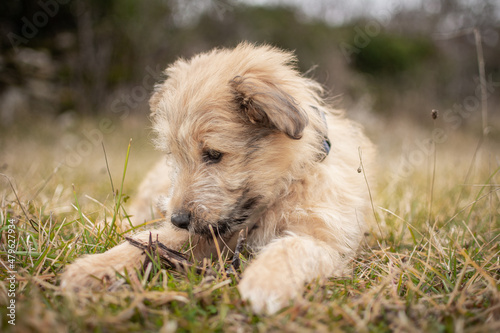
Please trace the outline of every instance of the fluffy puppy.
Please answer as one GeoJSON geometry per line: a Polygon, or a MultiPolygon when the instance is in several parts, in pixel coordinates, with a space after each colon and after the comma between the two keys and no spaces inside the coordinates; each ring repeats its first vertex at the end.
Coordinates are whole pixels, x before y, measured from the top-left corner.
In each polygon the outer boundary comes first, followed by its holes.
{"type": "MultiPolygon", "coordinates": [[[[135,239],[147,240],[150,232],[168,247],[179,250],[190,241],[191,252],[197,260],[215,254],[213,229],[221,246],[231,251],[239,230],[248,229],[247,246],[259,253],[244,272],[238,288],[242,298],[249,301],[254,311],[274,313],[302,294],[304,283],[317,278],[341,275],[358,248],[365,226],[364,216],[370,203],[363,173],[358,172],[361,148],[364,166],[370,165],[373,155],[373,146],[357,125],[345,118],[342,112],[332,109],[323,101],[321,85],[299,74],[294,65],[296,60],[293,54],[276,48],[243,43],[232,49],[218,49],[198,55],[189,60],[178,60],[165,70],[167,79],[156,87],[150,103],[156,146],[166,154],[166,161],[162,161],[147,175],[131,208],[134,223],[139,224],[152,219],[151,211],[152,202],[164,218],[163,224],[156,228],[136,234],[135,239]]],[[[63,288],[101,288],[103,281],[114,281],[116,273],[140,268],[145,256],[141,250],[125,242],[104,253],[81,258],[67,268],[62,278],[63,288]]]]}

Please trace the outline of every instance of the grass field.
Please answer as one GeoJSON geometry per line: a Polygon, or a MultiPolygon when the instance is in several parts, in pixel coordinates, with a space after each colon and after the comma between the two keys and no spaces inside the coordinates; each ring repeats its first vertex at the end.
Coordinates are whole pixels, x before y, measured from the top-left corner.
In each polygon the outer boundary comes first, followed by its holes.
{"type": "MultiPolygon", "coordinates": [[[[174,332],[178,331],[277,332],[500,332],[500,141],[493,136],[481,141],[481,135],[464,129],[450,129],[439,121],[421,129],[409,124],[376,125],[369,129],[379,147],[378,184],[369,184],[373,199],[373,223],[352,266],[352,274],[346,277],[311,282],[302,298],[274,316],[257,316],[241,301],[236,288],[238,277],[221,273],[213,277],[203,277],[190,272],[183,274],[154,267],[149,273],[130,274],[124,278],[127,282],[111,291],[63,295],[59,286],[59,276],[66,265],[82,254],[102,252],[124,239],[116,230],[97,230],[93,222],[103,217],[122,219],[127,199],[135,194],[133,190],[156,157],[148,142],[147,124],[131,119],[114,123],[115,128],[102,130],[97,121],[68,120],[27,130],[22,126],[14,126],[1,133],[0,171],[12,180],[14,192],[5,176],[0,176],[1,279],[0,288],[0,332],[174,332]],[[447,137],[433,135],[435,128],[442,128],[447,137]],[[129,138],[133,138],[127,165],[126,160],[129,138]],[[99,139],[104,139],[105,154],[99,139]]],[[[242,254],[243,270],[249,259],[247,254],[242,254]]],[[[218,260],[214,260],[214,269],[220,267],[218,260]]]]}

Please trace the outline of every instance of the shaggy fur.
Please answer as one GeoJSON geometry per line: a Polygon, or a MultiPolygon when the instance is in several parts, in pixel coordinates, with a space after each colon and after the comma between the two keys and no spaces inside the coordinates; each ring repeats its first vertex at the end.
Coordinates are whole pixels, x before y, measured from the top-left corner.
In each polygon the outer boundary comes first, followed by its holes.
{"type": "MultiPolygon", "coordinates": [[[[157,86],[150,102],[157,147],[166,153],[167,161],[162,161],[147,175],[131,208],[136,225],[151,219],[151,207],[153,200],[165,221],[152,235],[170,248],[179,249],[189,241],[196,259],[214,255],[215,249],[209,225],[219,235],[221,246],[232,247],[239,230],[249,228],[247,245],[259,253],[244,272],[238,288],[243,299],[248,300],[255,311],[273,313],[301,295],[304,283],[317,278],[341,275],[358,247],[364,231],[364,218],[369,202],[364,175],[357,172],[361,147],[364,166],[370,165],[373,155],[373,147],[357,125],[345,118],[341,112],[329,108],[322,99],[322,89],[318,83],[299,74],[294,67],[295,59],[293,54],[267,46],[259,46],[243,43],[233,49],[217,49],[194,57],[190,60],[179,60],[166,69],[167,80],[157,86]],[[326,156],[323,143],[327,135],[332,145],[330,153],[326,156]]],[[[115,279],[115,272],[132,272],[140,267],[144,258],[142,251],[125,242],[106,252],[81,258],[67,268],[62,278],[63,288],[102,288],[102,281],[115,279]]],[[[133,236],[138,239],[147,240],[150,230],[133,236]]]]}

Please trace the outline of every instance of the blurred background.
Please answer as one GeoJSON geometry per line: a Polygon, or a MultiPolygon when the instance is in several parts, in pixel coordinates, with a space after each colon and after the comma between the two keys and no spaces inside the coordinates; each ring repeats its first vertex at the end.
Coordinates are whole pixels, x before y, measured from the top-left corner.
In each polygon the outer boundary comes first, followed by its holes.
{"type": "MultiPolygon", "coordinates": [[[[151,331],[164,325],[161,331],[217,329],[228,322],[228,331],[251,326],[253,330],[296,331],[305,330],[387,331],[494,332],[499,326],[500,141],[500,0],[0,0],[0,256],[0,264],[7,265],[8,217],[17,220],[16,264],[18,323],[17,332],[102,331],[151,331]],[[163,79],[162,71],[171,61],[217,47],[232,47],[244,40],[260,44],[266,43],[297,52],[299,70],[323,84],[334,107],[346,110],[347,116],[361,123],[378,148],[378,164],[362,166],[377,177],[367,183],[373,206],[370,228],[350,277],[309,285],[303,301],[275,317],[259,318],[240,312],[237,300],[228,301],[227,282],[205,280],[188,287],[187,280],[168,277],[168,287],[174,286],[175,294],[152,296],[167,283],[163,275],[152,284],[134,283],[123,296],[94,294],[78,302],[62,297],[57,280],[62,267],[82,253],[99,252],[112,244],[93,222],[116,218],[120,203],[133,199],[140,180],[161,157],[151,144],[148,102],[155,83],[163,79]],[[178,292],[185,292],[190,304],[178,300],[178,292]],[[148,293],[136,298],[135,293],[146,288],[148,293]],[[431,118],[431,110],[439,110],[437,119],[431,118]]],[[[124,222],[126,203],[117,216],[124,222]]],[[[0,291],[0,303],[9,301],[0,291]]],[[[0,318],[0,331],[8,324],[0,318]]]]}
{"type": "MultiPolygon", "coordinates": [[[[154,81],[161,78],[161,70],[178,57],[186,57],[219,46],[233,46],[243,40],[274,45],[296,51],[300,68],[324,84],[333,96],[339,97],[340,106],[349,109],[365,109],[383,116],[404,114],[417,118],[427,116],[431,109],[452,109],[470,95],[475,96],[478,85],[478,67],[474,34],[469,30],[476,27],[482,35],[486,77],[498,87],[500,80],[500,3],[495,0],[338,1],[334,0],[283,1],[267,0],[160,0],[142,1],[126,0],[92,1],[48,0],[19,0],[1,2],[0,27],[2,35],[0,66],[0,118],[3,126],[38,115],[57,117],[65,114],[94,115],[105,113],[143,112],[154,81]]],[[[491,106],[497,105],[500,95],[496,88],[491,97],[491,106]]]]}
{"type": "MultiPolygon", "coordinates": [[[[214,47],[233,46],[243,40],[269,44],[296,51],[301,70],[325,85],[334,106],[348,110],[348,116],[362,122],[382,150],[393,147],[401,157],[404,151],[429,153],[426,139],[435,137],[432,126],[441,128],[448,142],[454,133],[473,133],[475,138],[481,137],[484,127],[488,127],[489,137],[498,142],[500,88],[500,2],[496,0],[410,0],[406,1],[274,0],[87,0],[13,0],[0,3],[0,132],[0,172],[30,174],[33,163],[49,164],[48,170],[62,166],[90,168],[95,159],[99,159],[99,170],[103,170],[101,140],[114,149],[113,140],[120,140],[121,152],[125,152],[129,137],[133,137],[140,151],[150,149],[148,134],[147,103],[155,82],[162,79],[162,70],[178,57],[188,57],[214,47]],[[478,60],[484,60],[484,88],[482,92],[478,60]],[[439,109],[440,119],[434,125],[430,115],[432,109],[439,109]],[[423,134],[408,138],[421,127],[423,134]]],[[[397,159],[393,164],[410,163],[413,169],[422,164],[421,156],[406,154],[406,161],[397,159]]],[[[462,135],[456,142],[459,147],[470,140],[462,135]]],[[[52,171],[41,171],[41,178],[46,179],[52,171]]]]}

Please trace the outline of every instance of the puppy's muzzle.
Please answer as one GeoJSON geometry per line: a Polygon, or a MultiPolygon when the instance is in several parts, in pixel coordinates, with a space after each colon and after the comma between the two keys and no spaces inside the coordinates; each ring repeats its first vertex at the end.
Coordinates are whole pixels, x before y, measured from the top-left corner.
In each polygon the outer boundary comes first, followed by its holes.
{"type": "Polygon", "coordinates": [[[187,230],[189,227],[191,219],[191,214],[189,211],[181,210],[180,211],[174,212],[171,216],[171,220],[172,224],[179,228],[187,230]]]}

